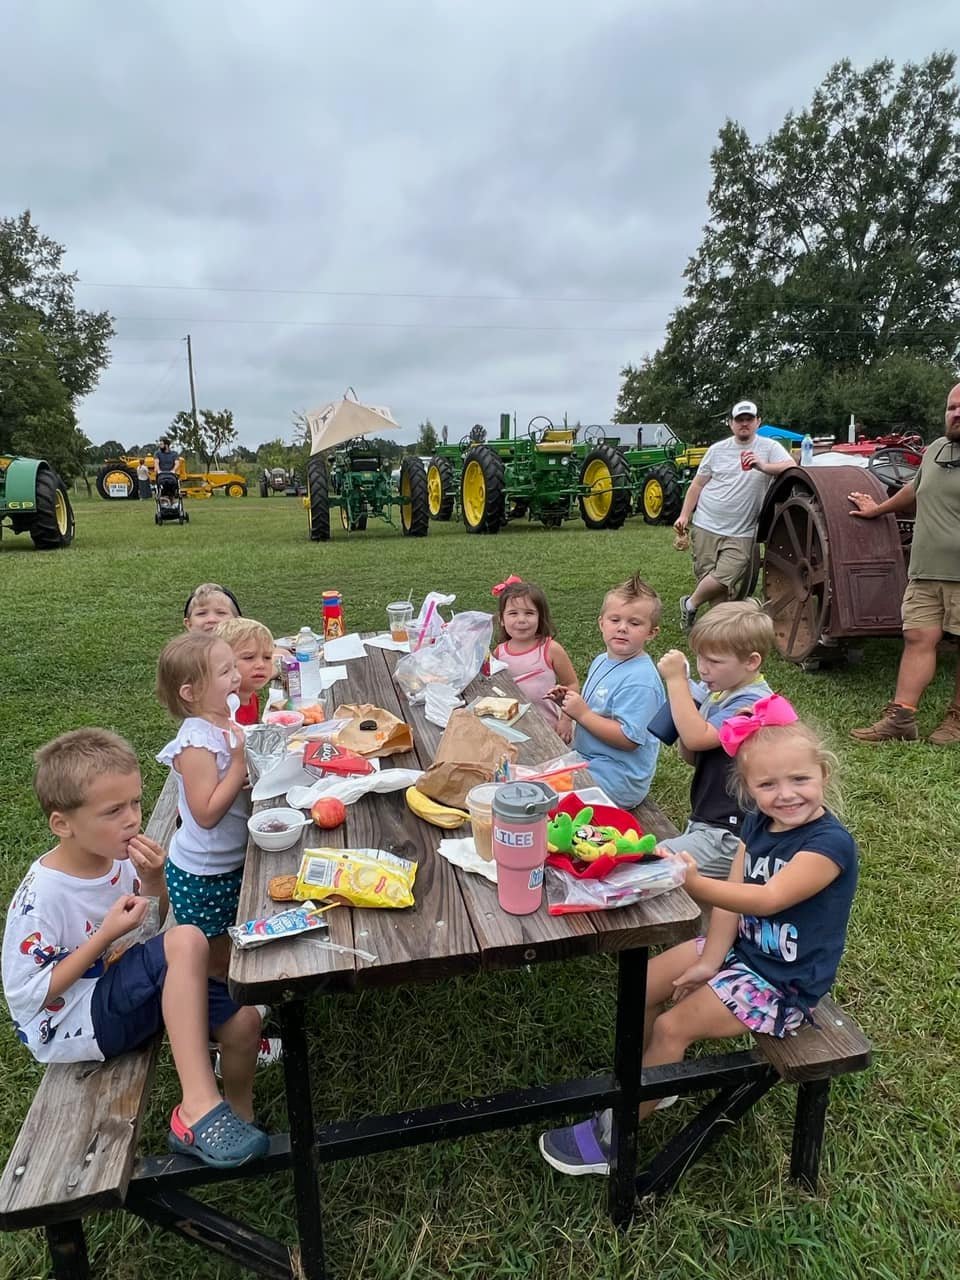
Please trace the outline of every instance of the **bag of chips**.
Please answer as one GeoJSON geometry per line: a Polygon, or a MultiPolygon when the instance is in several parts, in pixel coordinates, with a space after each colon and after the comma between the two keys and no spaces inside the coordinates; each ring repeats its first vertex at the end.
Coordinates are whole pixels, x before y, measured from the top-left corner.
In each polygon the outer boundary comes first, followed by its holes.
{"type": "Polygon", "coordinates": [[[293,896],[298,900],[323,898],[341,900],[353,906],[363,907],[403,908],[414,905],[413,885],[418,864],[383,850],[366,848],[362,849],[310,848],[304,851],[293,896]]]}

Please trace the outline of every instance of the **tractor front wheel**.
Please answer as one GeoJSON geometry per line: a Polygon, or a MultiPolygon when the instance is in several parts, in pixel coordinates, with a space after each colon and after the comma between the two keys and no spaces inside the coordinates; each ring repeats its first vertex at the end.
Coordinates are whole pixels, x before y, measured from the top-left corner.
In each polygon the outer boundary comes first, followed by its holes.
{"type": "Polygon", "coordinates": [[[580,484],[589,490],[579,501],[581,516],[587,529],[620,529],[630,513],[630,482],[629,469],[621,453],[609,445],[598,445],[585,457],[580,476],[580,484]]]}
{"type": "Polygon", "coordinates": [[[401,463],[399,482],[399,490],[402,501],[400,508],[401,530],[404,536],[421,537],[428,536],[430,513],[427,478],[422,462],[416,457],[406,456],[401,463]]]}
{"type": "Polygon", "coordinates": [[[73,539],[75,530],[75,518],[66,488],[59,476],[48,464],[41,463],[37,470],[35,492],[36,514],[30,525],[30,534],[35,547],[40,550],[53,549],[69,546],[73,539]]]}
{"type": "Polygon", "coordinates": [[[311,540],[325,542],[330,539],[329,483],[326,467],[322,455],[313,455],[308,459],[307,476],[308,505],[307,509],[309,536],[311,540]]]}
{"type": "Polygon", "coordinates": [[[673,468],[665,465],[659,465],[651,468],[644,478],[641,493],[641,513],[646,524],[672,524],[680,514],[683,500],[680,482],[673,468]]]}
{"type": "Polygon", "coordinates": [[[465,455],[461,481],[461,503],[464,519],[468,532],[478,534],[485,533],[496,534],[505,522],[504,468],[503,460],[487,445],[478,445],[469,449],[465,455]]]}
{"type": "Polygon", "coordinates": [[[246,484],[241,482],[231,482],[226,487],[226,496],[233,498],[247,496],[248,489],[246,484]]]}
{"type": "Polygon", "coordinates": [[[455,504],[454,473],[449,460],[443,457],[435,456],[430,461],[426,474],[430,518],[437,521],[444,522],[451,520],[455,504]]]}
{"type": "Polygon", "coordinates": [[[367,513],[365,509],[351,521],[348,507],[342,502],[340,509],[341,522],[345,531],[352,532],[364,531],[367,526],[367,513]]]}

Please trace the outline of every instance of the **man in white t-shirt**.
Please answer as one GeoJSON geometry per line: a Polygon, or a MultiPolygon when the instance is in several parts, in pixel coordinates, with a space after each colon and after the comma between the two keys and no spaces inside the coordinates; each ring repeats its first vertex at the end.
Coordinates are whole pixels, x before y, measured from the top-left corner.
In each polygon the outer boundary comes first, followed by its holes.
{"type": "Polygon", "coordinates": [[[733,406],[729,422],[731,437],[710,445],[686,494],[675,528],[682,534],[692,527],[693,562],[697,584],[691,595],[680,597],[681,623],[686,632],[693,627],[699,606],[713,601],[742,598],[748,588],[759,516],[770,479],[796,464],[780,442],[756,435],[760,420],[756,404],[744,399],[733,406]]]}

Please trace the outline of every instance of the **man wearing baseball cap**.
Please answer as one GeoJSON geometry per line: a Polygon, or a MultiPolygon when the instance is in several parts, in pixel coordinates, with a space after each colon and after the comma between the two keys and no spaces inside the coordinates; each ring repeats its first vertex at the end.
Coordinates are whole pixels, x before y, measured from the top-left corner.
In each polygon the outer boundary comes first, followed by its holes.
{"type": "Polygon", "coordinates": [[[749,588],[759,515],[770,479],[795,465],[792,457],[778,441],[756,435],[760,420],[756,403],[743,399],[733,405],[729,419],[730,437],[710,445],[686,494],[675,528],[682,534],[691,528],[694,569],[697,584],[691,595],[680,597],[681,624],[685,632],[691,630],[700,606],[712,601],[742,598],[749,588]]]}

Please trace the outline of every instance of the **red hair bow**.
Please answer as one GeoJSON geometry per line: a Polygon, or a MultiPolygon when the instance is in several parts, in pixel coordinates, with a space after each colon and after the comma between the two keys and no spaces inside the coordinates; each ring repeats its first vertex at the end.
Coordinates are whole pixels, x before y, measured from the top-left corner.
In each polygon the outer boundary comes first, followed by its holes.
{"type": "Polygon", "coordinates": [[[789,701],[779,694],[772,694],[767,697],[759,699],[752,707],[731,717],[719,727],[718,734],[721,747],[729,756],[735,756],[742,745],[750,736],[762,728],[790,724],[799,720],[799,716],[789,701]]]}
{"type": "Polygon", "coordinates": [[[523,582],[522,578],[516,575],[511,574],[502,582],[495,585],[491,590],[491,594],[495,597],[499,597],[508,586],[523,582]]]}

